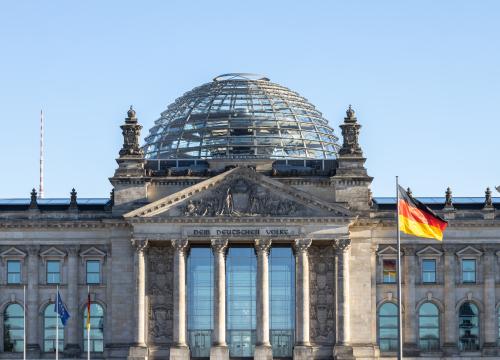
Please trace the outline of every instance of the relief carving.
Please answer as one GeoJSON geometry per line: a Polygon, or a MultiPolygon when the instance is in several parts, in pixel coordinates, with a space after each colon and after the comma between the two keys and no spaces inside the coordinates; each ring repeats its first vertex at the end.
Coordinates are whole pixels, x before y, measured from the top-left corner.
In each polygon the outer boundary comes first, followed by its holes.
{"type": "Polygon", "coordinates": [[[272,194],[269,190],[252,183],[244,179],[239,178],[228,180],[212,191],[211,196],[197,200],[189,200],[183,210],[184,216],[207,216],[211,217],[224,216],[286,216],[293,215],[304,209],[303,205],[291,200],[277,197],[272,194]]]}
{"type": "Polygon", "coordinates": [[[335,253],[333,247],[328,245],[314,245],[309,248],[310,286],[310,337],[312,342],[316,344],[327,345],[333,345],[335,341],[335,315],[334,311],[335,307],[334,296],[335,282],[335,253]]]}
{"type": "Polygon", "coordinates": [[[173,247],[159,247],[153,246],[148,249],[147,259],[148,261],[148,282],[147,293],[149,301],[148,318],[148,335],[149,343],[162,344],[167,344],[173,341],[173,247]]]}

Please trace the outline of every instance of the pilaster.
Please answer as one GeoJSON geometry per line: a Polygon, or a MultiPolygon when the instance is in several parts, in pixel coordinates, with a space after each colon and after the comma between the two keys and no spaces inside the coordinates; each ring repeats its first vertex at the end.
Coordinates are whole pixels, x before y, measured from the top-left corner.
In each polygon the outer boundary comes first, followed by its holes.
{"type": "Polygon", "coordinates": [[[445,255],[444,256],[444,305],[445,309],[444,314],[444,339],[443,350],[445,355],[452,356],[458,353],[457,343],[456,312],[455,308],[456,298],[455,294],[456,282],[455,270],[456,262],[456,257],[455,253],[456,249],[452,246],[448,246],[444,248],[445,255]]]}
{"type": "Polygon", "coordinates": [[[485,320],[484,329],[484,337],[483,350],[482,352],[484,356],[497,356],[497,332],[496,321],[497,317],[495,309],[496,305],[495,288],[495,268],[496,270],[495,261],[495,248],[491,247],[484,247],[484,277],[483,288],[485,311],[484,322],[485,320]]]}
{"type": "Polygon", "coordinates": [[[272,348],[269,339],[269,260],[268,256],[272,241],[269,239],[255,239],[255,248],[257,255],[257,295],[256,308],[257,312],[256,345],[254,355],[254,360],[272,360],[272,348]]]}
{"type": "Polygon", "coordinates": [[[27,288],[26,292],[27,296],[27,316],[26,321],[27,341],[26,345],[28,358],[40,358],[40,346],[38,342],[39,337],[38,334],[39,325],[38,320],[38,286],[39,274],[38,270],[39,254],[39,246],[35,245],[27,246],[28,258],[28,265],[27,288]]]}
{"type": "Polygon", "coordinates": [[[214,278],[215,282],[214,297],[214,322],[213,341],[210,353],[210,360],[225,360],[229,359],[229,350],[226,341],[226,305],[225,290],[226,286],[225,271],[225,257],[228,244],[228,239],[212,239],[211,244],[214,257],[214,278]]]}
{"type": "Polygon", "coordinates": [[[188,241],[185,239],[176,239],[171,242],[174,249],[174,264],[173,271],[174,283],[173,300],[174,304],[173,329],[173,346],[170,347],[170,360],[188,360],[190,357],[190,351],[186,341],[186,283],[185,279],[186,269],[186,254],[188,247],[188,241]]]}
{"type": "MultiPolygon", "coordinates": [[[[71,314],[79,314],[78,307],[78,256],[79,246],[67,246],[68,256],[68,279],[67,286],[68,292],[67,298],[68,312],[71,314]]],[[[81,349],[80,348],[80,343],[78,335],[78,328],[81,324],[78,320],[68,321],[67,332],[67,343],[65,346],[64,353],[66,357],[79,357],[81,349]]]]}
{"type": "Polygon", "coordinates": [[[419,273],[417,268],[415,259],[416,253],[416,248],[410,245],[406,245],[403,250],[403,254],[404,258],[403,263],[404,270],[403,271],[405,281],[403,291],[403,297],[402,297],[404,309],[405,309],[403,319],[404,337],[403,335],[404,347],[404,356],[418,356],[419,352],[417,342],[417,323],[416,314],[415,291],[415,286],[416,274],[419,273]]]}

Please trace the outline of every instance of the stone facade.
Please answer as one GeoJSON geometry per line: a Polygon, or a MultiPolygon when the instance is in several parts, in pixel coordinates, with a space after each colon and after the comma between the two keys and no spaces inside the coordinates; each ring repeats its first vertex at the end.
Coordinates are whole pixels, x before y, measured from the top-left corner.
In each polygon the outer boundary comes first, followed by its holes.
{"type": "MultiPolygon", "coordinates": [[[[5,338],[4,315],[9,304],[23,304],[23,286],[26,285],[26,344],[28,358],[50,358],[54,355],[45,351],[44,311],[55,299],[55,285],[47,282],[47,262],[52,260],[60,262],[60,291],[71,317],[64,331],[65,357],[85,357],[83,320],[87,294],[86,265],[88,260],[99,262],[99,282],[90,286],[91,300],[103,307],[103,351],[93,353],[93,357],[111,359],[186,359],[190,357],[190,345],[187,333],[186,269],[190,248],[202,245],[212,249],[214,262],[214,299],[211,359],[227,359],[229,355],[226,322],[226,253],[228,248],[245,244],[255,248],[257,267],[255,359],[271,359],[272,351],[269,330],[269,250],[276,246],[292,246],[295,258],[295,331],[293,357],[297,359],[371,359],[395,357],[395,351],[380,349],[380,309],[387,303],[397,303],[396,287],[384,266],[396,258],[395,241],[395,204],[372,198],[369,188],[372,178],[368,176],[358,139],[360,127],[351,107],[342,126],[344,141],[334,173],[318,176],[272,172],[272,162],[245,160],[211,164],[212,171],[202,176],[190,174],[157,176],[148,171],[147,163],[138,145],[140,126],[132,108],[123,126],[124,146],[117,161],[119,166],[111,180],[114,190],[111,199],[92,204],[79,200],[74,191],[66,204],[52,205],[33,197],[21,205],[0,204],[0,337],[5,338]],[[20,281],[9,281],[7,268],[10,260],[20,261],[20,281]]],[[[452,199],[450,190],[441,204],[431,205],[450,222],[443,242],[402,236],[404,344],[407,358],[446,359],[481,357],[499,358],[500,230],[499,203],[489,195],[467,204],[452,199]],[[459,310],[466,303],[474,304],[479,311],[477,347],[461,348],[459,310]],[[427,352],[422,346],[420,307],[427,302],[438,308],[438,346],[427,352]],[[424,282],[424,260],[433,260],[435,281],[424,282]],[[474,281],[469,281],[472,273],[464,271],[464,260],[474,260],[474,281]]],[[[3,341],[0,345],[0,359],[19,358],[20,354],[6,351],[3,341]]]]}

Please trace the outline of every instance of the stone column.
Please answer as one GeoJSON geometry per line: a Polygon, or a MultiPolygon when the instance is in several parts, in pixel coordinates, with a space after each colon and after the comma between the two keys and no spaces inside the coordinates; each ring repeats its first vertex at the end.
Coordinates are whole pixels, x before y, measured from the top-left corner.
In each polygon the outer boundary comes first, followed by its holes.
{"type": "Polygon", "coordinates": [[[495,290],[495,275],[496,271],[495,260],[495,249],[490,247],[484,247],[484,254],[483,273],[484,279],[483,286],[485,311],[482,318],[484,319],[484,334],[483,355],[488,356],[493,356],[497,355],[496,349],[497,333],[496,323],[497,315],[495,309],[496,305],[495,290]]]}
{"type": "Polygon", "coordinates": [[[337,331],[336,342],[334,349],[334,359],[343,359],[352,358],[352,347],[349,346],[350,342],[350,310],[349,303],[350,299],[349,292],[349,260],[351,241],[348,237],[335,240],[336,260],[336,323],[337,321],[336,327],[337,331]]]}
{"type": "Polygon", "coordinates": [[[212,239],[211,243],[214,259],[214,279],[215,283],[214,296],[214,322],[213,341],[210,353],[210,360],[225,360],[229,359],[229,350],[226,341],[226,298],[225,294],[226,290],[226,271],[225,258],[228,241],[227,239],[212,239]]]}
{"type": "Polygon", "coordinates": [[[310,326],[309,320],[310,318],[309,279],[309,271],[308,250],[312,243],[312,239],[296,239],[294,244],[296,261],[296,335],[294,351],[294,359],[310,359],[312,355],[312,351],[309,334],[310,326]]]}
{"type": "Polygon", "coordinates": [[[190,352],[186,340],[186,256],[188,245],[188,241],[185,239],[176,239],[171,241],[174,249],[174,254],[173,258],[174,262],[173,273],[174,282],[173,297],[174,308],[173,323],[173,340],[174,344],[170,348],[170,359],[173,360],[190,359],[190,352]]]}
{"type": "Polygon", "coordinates": [[[34,245],[27,248],[28,254],[28,271],[26,275],[27,281],[26,298],[27,304],[27,312],[26,325],[27,341],[26,345],[27,349],[27,358],[39,358],[41,349],[38,340],[39,338],[38,333],[39,329],[38,314],[38,294],[39,272],[38,270],[39,266],[39,246],[34,245]]]}
{"type": "Polygon", "coordinates": [[[419,352],[417,344],[417,325],[415,295],[415,282],[417,274],[420,274],[417,268],[415,259],[416,249],[414,246],[405,246],[403,250],[403,275],[402,279],[404,279],[403,290],[403,298],[402,296],[404,310],[403,319],[403,327],[404,355],[407,356],[418,356],[419,352]]]}
{"type": "MultiPolygon", "coordinates": [[[[79,246],[70,246],[67,248],[68,252],[68,259],[67,268],[68,272],[67,281],[67,298],[68,312],[71,314],[79,314],[78,307],[78,256],[79,246]]],[[[67,343],[64,350],[65,355],[69,357],[78,357],[80,354],[80,343],[78,335],[78,329],[81,324],[76,316],[76,319],[68,320],[67,335],[67,343]]]]}
{"type": "Polygon", "coordinates": [[[132,244],[135,249],[134,255],[135,283],[134,306],[134,314],[136,321],[136,325],[137,327],[134,336],[134,345],[129,350],[128,360],[144,360],[148,358],[148,350],[145,343],[145,322],[146,318],[145,299],[145,279],[146,275],[145,264],[145,251],[148,245],[148,240],[132,240],[132,244]]]}
{"type": "Polygon", "coordinates": [[[269,323],[270,319],[269,314],[269,252],[272,241],[269,239],[255,239],[255,247],[257,255],[257,293],[256,310],[257,314],[256,345],[254,355],[254,359],[259,360],[272,360],[272,348],[269,339],[269,323]]]}
{"type": "Polygon", "coordinates": [[[455,248],[451,246],[444,247],[445,254],[444,259],[444,305],[445,309],[444,314],[444,339],[443,350],[446,355],[451,355],[458,354],[457,339],[458,330],[457,329],[457,314],[455,309],[456,301],[455,295],[456,279],[456,261],[455,248]]]}

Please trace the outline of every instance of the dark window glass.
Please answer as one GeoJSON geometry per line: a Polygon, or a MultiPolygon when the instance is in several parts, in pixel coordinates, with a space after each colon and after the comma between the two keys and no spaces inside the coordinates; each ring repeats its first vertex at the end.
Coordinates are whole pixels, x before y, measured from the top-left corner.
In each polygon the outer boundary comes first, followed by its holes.
{"type": "Polygon", "coordinates": [[[21,282],[21,262],[18,260],[8,260],[7,263],[7,283],[10,284],[20,284],[21,282]]]}
{"type": "Polygon", "coordinates": [[[188,324],[187,322],[189,343],[192,357],[210,357],[211,338],[213,327],[213,302],[214,292],[213,257],[211,248],[201,248],[193,247],[190,251],[187,267],[187,279],[188,291],[187,295],[188,307],[188,324]]]}
{"type": "Polygon", "coordinates": [[[58,317],[54,309],[54,304],[52,303],[45,308],[44,315],[44,319],[43,350],[46,352],[55,352],[56,336],[56,321],[59,321],[58,328],[58,334],[59,352],[64,351],[64,328],[59,316],[58,317]]]}
{"type": "Polygon", "coordinates": [[[379,310],[378,325],[378,332],[379,346],[381,351],[397,351],[398,347],[398,309],[396,305],[392,303],[386,303],[381,306],[379,310]]]}
{"type": "Polygon", "coordinates": [[[440,340],[439,334],[440,330],[439,323],[439,312],[437,307],[433,303],[427,302],[422,305],[419,309],[419,344],[421,351],[426,352],[436,351],[439,350],[440,344],[440,340]]]}
{"type": "Polygon", "coordinates": [[[96,260],[88,260],[86,263],[86,278],[87,284],[100,284],[100,261],[96,260]]]}
{"type": "Polygon", "coordinates": [[[255,345],[256,315],[256,276],[257,268],[255,251],[253,247],[235,247],[229,249],[227,257],[226,270],[226,291],[227,313],[227,328],[229,351],[231,357],[253,357],[255,345]]]}
{"type": "Polygon", "coordinates": [[[462,260],[462,279],[464,283],[475,283],[476,281],[476,260],[472,259],[466,259],[462,260]]]}
{"type": "Polygon", "coordinates": [[[383,282],[386,283],[395,283],[396,281],[396,260],[394,259],[385,259],[387,260],[383,260],[383,282]]]}
{"type": "Polygon", "coordinates": [[[4,312],[4,352],[22,352],[24,347],[23,334],[24,330],[24,326],[23,309],[21,305],[17,304],[11,304],[7,306],[4,312]]]}
{"type": "Polygon", "coordinates": [[[280,358],[293,357],[294,333],[295,307],[295,288],[294,284],[295,280],[295,260],[291,247],[273,247],[270,252],[269,263],[270,295],[270,337],[273,353],[273,357],[280,358]]]}
{"type": "Polygon", "coordinates": [[[480,346],[479,329],[479,312],[477,306],[470,302],[466,302],[459,308],[459,347],[461,351],[474,351],[479,350],[480,346]]]}
{"type": "MultiPolygon", "coordinates": [[[[95,303],[91,303],[90,310],[90,352],[103,352],[104,348],[104,311],[101,305],[95,303]]],[[[83,321],[83,331],[84,351],[86,352],[89,345],[88,340],[87,317],[88,312],[85,306],[83,321]]]]}
{"type": "Polygon", "coordinates": [[[422,282],[425,283],[436,283],[436,260],[432,259],[424,259],[422,262],[422,282]]]}
{"type": "Polygon", "coordinates": [[[56,260],[48,260],[47,263],[46,267],[47,271],[47,284],[60,284],[60,261],[56,260]]]}

